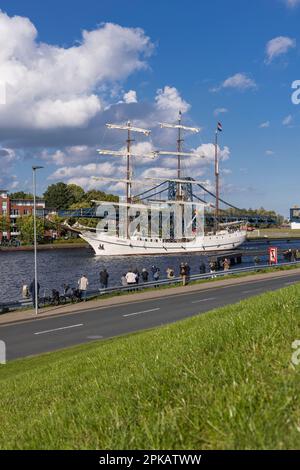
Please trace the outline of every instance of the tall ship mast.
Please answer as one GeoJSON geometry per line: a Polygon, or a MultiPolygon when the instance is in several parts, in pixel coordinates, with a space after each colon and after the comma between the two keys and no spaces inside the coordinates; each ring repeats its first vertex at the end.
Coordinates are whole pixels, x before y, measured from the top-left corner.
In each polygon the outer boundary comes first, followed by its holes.
{"type": "Polygon", "coordinates": [[[246,240],[246,230],[239,227],[242,223],[221,228],[218,222],[219,210],[219,174],[217,133],[221,129],[216,129],[215,152],[215,179],[216,183],[215,226],[214,232],[207,233],[205,226],[200,224],[204,222],[204,205],[189,200],[184,189],[188,185],[196,185],[204,183],[188,178],[184,178],[182,172],[182,158],[189,157],[199,159],[205,157],[194,152],[187,152],[183,150],[184,132],[195,134],[200,132],[199,128],[182,125],[182,114],[180,111],[176,123],[160,123],[161,129],[172,129],[177,130],[176,151],[160,150],[147,154],[137,154],[132,151],[133,134],[141,134],[149,138],[151,130],[136,127],[129,121],[125,124],[107,124],[107,129],[125,131],[127,135],[124,150],[116,151],[105,149],[98,150],[100,155],[108,155],[125,159],[126,163],[126,168],[125,178],[110,178],[93,176],[97,180],[115,182],[121,182],[125,184],[125,200],[118,203],[99,201],[94,201],[99,208],[114,206],[117,222],[112,226],[116,231],[109,230],[106,225],[101,222],[95,230],[85,227],[79,227],[80,236],[90,244],[98,256],[149,255],[175,253],[181,254],[185,253],[229,250],[236,248],[246,240]],[[142,183],[142,179],[133,179],[132,159],[145,157],[154,159],[159,156],[177,157],[177,167],[176,178],[144,178],[144,183],[148,184],[152,181],[158,183],[164,182],[175,184],[176,192],[174,200],[140,202],[133,194],[133,184],[142,183]],[[198,216],[201,209],[203,213],[202,219],[198,216]],[[168,225],[168,231],[164,228],[168,225]],[[165,218],[170,215],[169,220],[165,218]]]}
{"type": "MultiPolygon", "coordinates": [[[[177,155],[177,177],[179,181],[181,178],[181,157],[187,157],[193,156],[198,157],[193,153],[182,152],[182,145],[184,140],[182,135],[183,131],[188,131],[192,133],[199,133],[201,129],[197,128],[189,127],[182,125],[182,114],[180,110],[179,113],[177,124],[172,124],[162,123],[160,124],[161,128],[177,129],[178,134],[177,135],[177,152],[173,152],[161,151],[157,154],[164,155],[177,155]]],[[[182,200],[182,183],[178,182],[177,185],[177,197],[176,197],[178,201],[182,200]]]]}

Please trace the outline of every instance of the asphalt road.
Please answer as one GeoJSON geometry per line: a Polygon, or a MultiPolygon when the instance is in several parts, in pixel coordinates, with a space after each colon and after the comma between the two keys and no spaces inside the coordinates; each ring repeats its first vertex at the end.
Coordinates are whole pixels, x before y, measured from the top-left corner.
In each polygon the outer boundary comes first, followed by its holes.
{"type": "Polygon", "coordinates": [[[174,294],[170,289],[170,296],[126,303],[93,309],[89,309],[87,304],[87,310],[51,317],[38,319],[0,326],[0,340],[5,340],[6,346],[7,360],[30,356],[65,348],[95,340],[99,340],[159,326],[209,311],[215,308],[235,303],[246,298],[260,294],[267,291],[272,291],[300,281],[300,273],[282,277],[278,274],[277,278],[253,281],[247,283],[213,288],[180,294],[174,294]]]}

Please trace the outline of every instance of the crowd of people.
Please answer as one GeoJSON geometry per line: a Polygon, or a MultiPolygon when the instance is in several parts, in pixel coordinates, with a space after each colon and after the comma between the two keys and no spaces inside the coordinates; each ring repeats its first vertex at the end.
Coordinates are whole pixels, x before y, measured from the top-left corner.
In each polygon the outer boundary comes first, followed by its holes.
{"type": "MultiPolygon", "coordinates": [[[[186,285],[190,280],[191,269],[188,263],[181,262],[176,272],[173,266],[168,266],[165,272],[165,276],[161,275],[160,267],[153,265],[149,270],[145,267],[140,270],[131,268],[126,272],[123,273],[120,279],[120,285],[125,288],[135,287],[139,284],[152,283],[154,287],[158,287],[160,278],[171,281],[176,278],[176,283],[179,277],[182,281],[182,285],[186,285]]],[[[62,297],[56,289],[52,289],[52,297],[56,299],[59,303],[61,297],[69,298],[73,301],[86,300],[89,286],[89,278],[84,274],[78,279],[76,287],[71,288],[67,285],[63,284],[63,292],[62,297]]],[[[226,273],[230,270],[231,264],[230,258],[211,258],[206,265],[204,259],[200,260],[199,270],[197,274],[209,276],[216,279],[218,271],[222,270],[226,273]]],[[[22,288],[22,295],[23,299],[27,299],[31,298],[34,306],[36,298],[39,298],[40,284],[37,282],[37,297],[35,293],[35,279],[28,285],[24,284],[22,288]]],[[[103,268],[99,273],[99,279],[100,291],[106,290],[109,286],[109,281],[110,275],[107,269],[103,268]]],[[[300,260],[300,251],[297,249],[289,249],[283,252],[283,258],[287,261],[292,262],[300,260]]],[[[253,259],[254,265],[258,266],[262,261],[257,255],[253,259]]]]}
{"type": "MultiPolygon", "coordinates": [[[[120,285],[123,287],[132,287],[150,282],[152,282],[154,287],[157,287],[161,278],[161,272],[159,267],[153,265],[149,270],[145,267],[140,270],[131,268],[125,273],[123,273],[120,279],[120,285]]],[[[78,280],[75,288],[70,289],[70,287],[64,284],[62,297],[71,297],[77,300],[86,301],[89,284],[89,278],[83,273],[78,280]]],[[[188,263],[181,262],[176,274],[174,267],[168,266],[165,273],[164,279],[171,281],[179,276],[183,285],[187,285],[190,280],[191,269],[188,263]]],[[[212,260],[207,266],[202,259],[199,266],[199,274],[203,274],[210,273],[211,277],[216,277],[216,272],[221,268],[225,271],[230,270],[230,260],[226,258],[221,262],[212,260]]],[[[23,299],[31,298],[35,307],[35,283],[34,278],[28,287],[25,283],[22,288],[22,295],[23,299]]],[[[100,291],[106,290],[109,286],[109,280],[110,276],[107,269],[103,268],[99,273],[99,281],[100,291]]],[[[58,303],[60,298],[58,290],[52,289],[52,297],[57,297],[58,303]]],[[[39,297],[40,285],[38,282],[37,287],[37,297],[39,297]]]]}
{"type": "Polygon", "coordinates": [[[291,262],[295,262],[300,260],[300,251],[297,249],[291,249],[291,248],[283,252],[283,256],[286,261],[291,262]]]}

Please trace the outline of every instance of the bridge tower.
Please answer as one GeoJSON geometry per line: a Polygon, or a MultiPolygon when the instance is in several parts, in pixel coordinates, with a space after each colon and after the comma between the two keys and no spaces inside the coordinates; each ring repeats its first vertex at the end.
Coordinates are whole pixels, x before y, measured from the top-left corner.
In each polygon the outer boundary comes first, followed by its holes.
{"type": "MultiPolygon", "coordinates": [[[[183,195],[185,195],[185,200],[191,202],[193,201],[193,195],[192,184],[190,183],[183,183],[185,184],[181,184],[182,192],[183,195]]],[[[169,181],[168,186],[168,199],[174,201],[176,200],[178,184],[174,181],[169,181]]],[[[193,179],[192,178],[188,177],[190,178],[184,178],[188,181],[193,179]]]]}

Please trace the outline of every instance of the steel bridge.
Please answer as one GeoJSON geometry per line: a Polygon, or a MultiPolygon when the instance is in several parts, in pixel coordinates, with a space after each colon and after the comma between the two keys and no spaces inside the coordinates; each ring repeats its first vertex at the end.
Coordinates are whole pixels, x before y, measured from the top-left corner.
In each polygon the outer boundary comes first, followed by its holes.
{"type": "MultiPolygon", "coordinates": [[[[220,209],[219,218],[219,223],[228,223],[242,220],[254,226],[273,226],[277,224],[276,217],[265,216],[257,214],[253,215],[243,214],[241,210],[223,199],[219,198],[219,202],[226,208],[225,210],[220,209]],[[226,209],[232,209],[235,211],[239,211],[238,215],[230,215],[226,209]]],[[[166,180],[155,186],[134,196],[134,202],[141,202],[146,201],[151,202],[163,202],[167,199],[172,201],[176,200],[176,193],[178,184],[174,181],[170,181],[166,180]]],[[[212,208],[215,207],[214,203],[216,199],[216,195],[200,183],[192,183],[193,178],[185,178],[186,183],[181,184],[182,190],[186,201],[195,202],[209,203],[212,208]],[[202,190],[202,197],[194,193],[195,188],[202,190]]],[[[96,207],[90,208],[59,210],[58,215],[65,218],[93,218],[97,217],[96,212],[96,207]]],[[[213,225],[215,221],[215,217],[211,212],[207,211],[205,217],[208,225],[213,225]]]]}

